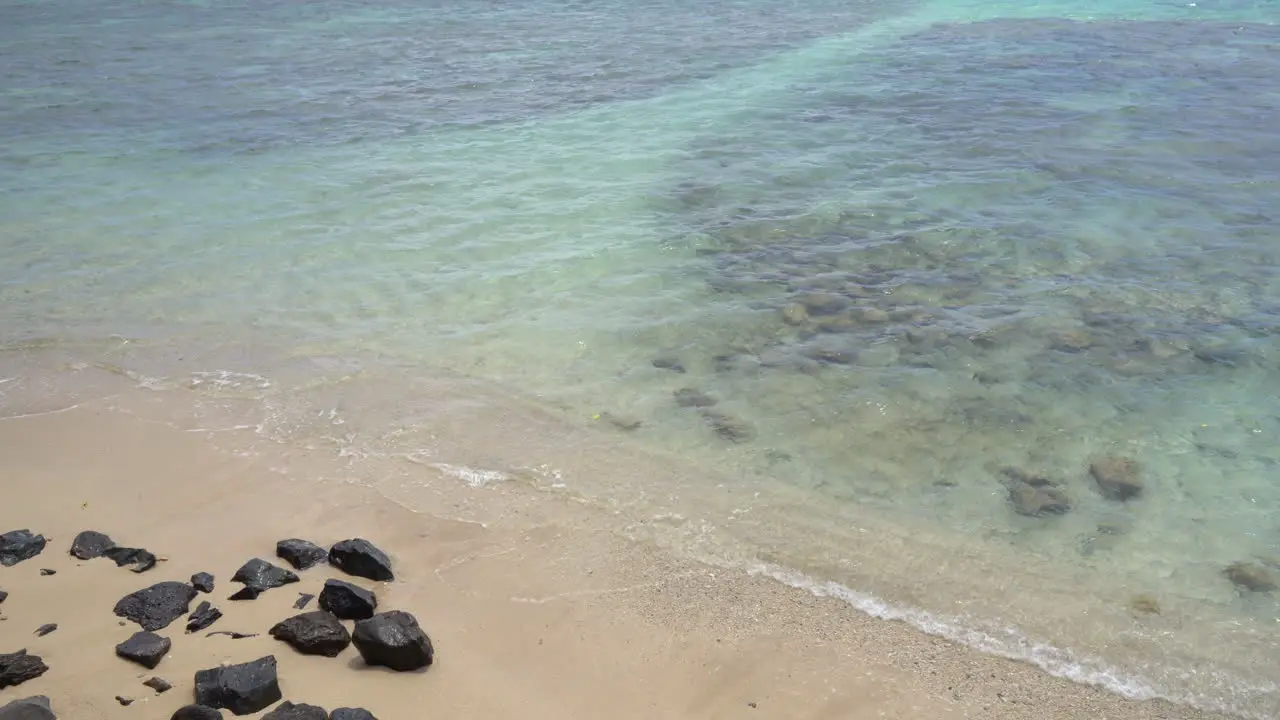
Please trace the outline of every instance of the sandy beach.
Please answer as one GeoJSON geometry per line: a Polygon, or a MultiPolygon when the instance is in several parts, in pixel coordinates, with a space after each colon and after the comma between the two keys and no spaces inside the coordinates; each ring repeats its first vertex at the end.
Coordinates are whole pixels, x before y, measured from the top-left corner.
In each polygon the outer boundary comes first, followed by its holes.
{"type": "Polygon", "coordinates": [[[1049,676],[1027,664],[990,657],[768,579],[679,560],[605,529],[593,509],[531,493],[516,483],[484,488],[485,522],[454,521],[457,499],[441,489],[435,511],[410,510],[375,490],[348,482],[307,480],[329,457],[287,446],[251,454],[229,452],[217,434],[186,432],[99,401],[0,421],[1,529],[30,528],[50,541],[42,555],[0,571],[2,652],[28,648],[51,668],[41,677],[0,693],[0,702],[44,693],[62,718],[164,718],[191,701],[196,670],[275,655],[284,699],[327,707],[364,707],[383,720],[434,715],[479,718],[1152,718],[1216,717],[1158,701],[1137,702],[1049,676]],[[299,654],[266,634],[271,625],[291,615],[299,592],[316,593],[328,577],[344,577],[377,592],[379,609],[413,612],[434,643],[437,662],[425,672],[400,673],[366,667],[353,647],[333,659],[299,654]],[[118,598],[158,581],[186,579],[202,570],[217,577],[210,599],[225,615],[206,631],[184,635],[182,619],[162,631],[174,647],[153,672],[114,656],[113,647],[138,629],[111,614],[118,598]],[[398,578],[386,584],[350,578],[325,565],[300,572],[301,582],[268,591],[254,601],[229,601],[231,573],[252,557],[273,561],[276,540],[301,537],[325,546],[350,537],[368,538],[391,555],[398,578]],[[67,554],[74,535],[87,528],[105,532],[122,545],[145,547],[165,559],[140,575],[102,558],[83,562],[67,554]],[[159,696],[141,683],[156,675],[174,687],[159,696]],[[216,630],[258,634],[239,640],[205,634],[216,630]],[[47,622],[59,629],[41,638],[32,633],[47,622]],[[116,695],[136,700],[122,708],[116,695]]]}

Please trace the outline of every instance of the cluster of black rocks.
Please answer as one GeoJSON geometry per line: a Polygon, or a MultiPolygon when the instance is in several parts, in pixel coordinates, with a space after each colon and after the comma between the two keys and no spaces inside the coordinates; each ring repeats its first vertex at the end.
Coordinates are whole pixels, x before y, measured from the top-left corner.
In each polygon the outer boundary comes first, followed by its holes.
{"type": "MultiPolygon", "coordinates": [[[[434,646],[413,615],[398,609],[379,613],[375,592],[343,580],[327,579],[319,593],[319,609],[292,616],[269,628],[270,635],[303,654],[336,657],[353,643],[366,664],[403,672],[425,669],[434,662],[434,646]],[[355,621],[350,632],[342,621],[355,621]]],[[[114,613],[142,628],[116,646],[116,655],[151,670],[159,665],[172,646],[172,640],[156,633],[185,615],[187,634],[207,629],[223,616],[210,601],[202,601],[193,612],[189,606],[200,595],[214,592],[215,577],[203,571],[192,576],[189,582],[163,581],[124,596],[115,604],[114,613]]],[[[275,656],[269,655],[252,661],[202,670],[194,676],[194,703],[178,710],[170,720],[210,720],[222,717],[223,708],[238,716],[257,713],[282,700],[275,656]]],[[[365,539],[355,538],[339,542],[326,549],[305,540],[289,539],[277,542],[276,555],[300,572],[325,562],[351,576],[377,581],[395,580],[389,556],[365,539]]],[[[151,570],[160,558],[141,548],[119,548],[107,535],[89,530],[76,535],[69,553],[82,561],[104,556],[139,573],[151,570]]],[[[242,585],[228,600],[250,601],[271,589],[301,581],[295,572],[254,557],[237,570],[231,580],[242,585]]],[[[268,720],[377,720],[369,711],[357,708],[342,708],[329,712],[317,706],[286,701],[262,717],[268,720]]],[[[0,688],[18,685],[49,671],[42,658],[24,650],[0,656],[0,688]]],[[[24,529],[0,535],[0,563],[8,567],[41,554],[47,539],[24,529]]],[[[48,698],[34,695],[0,707],[0,720],[56,720],[48,698]]],[[[173,686],[158,676],[142,683],[160,695],[173,686]]],[[[300,593],[294,609],[303,610],[316,594],[300,593]]],[[[36,631],[40,637],[58,628],[50,623],[36,631]]],[[[234,638],[254,637],[240,632],[216,631],[234,638]]],[[[116,696],[121,705],[133,704],[132,698],[116,696]]],[[[8,596],[0,590],[0,603],[8,596]]]]}

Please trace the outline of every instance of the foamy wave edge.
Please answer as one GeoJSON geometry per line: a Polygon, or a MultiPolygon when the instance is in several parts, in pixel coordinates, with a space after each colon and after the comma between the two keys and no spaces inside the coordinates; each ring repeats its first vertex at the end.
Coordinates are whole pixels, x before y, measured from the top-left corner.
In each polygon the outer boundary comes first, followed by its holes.
{"type": "MultiPolygon", "coordinates": [[[[878,619],[903,622],[924,633],[951,641],[989,655],[1029,663],[1052,675],[1080,684],[1100,687],[1125,698],[1138,701],[1160,699],[1206,711],[1228,714],[1251,720],[1275,720],[1275,716],[1254,711],[1215,697],[1174,692],[1134,673],[1124,671],[1099,659],[1080,655],[1070,650],[1033,640],[1014,627],[1005,628],[1001,637],[973,626],[962,618],[937,615],[917,608],[895,606],[873,596],[832,581],[819,580],[785,567],[764,563],[751,563],[744,568],[748,575],[767,577],[790,587],[806,591],[817,597],[839,599],[860,612],[878,619]]],[[[1231,692],[1245,695],[1275,693],[1277,686],[1254,686],[1231,679],[1220,678],[1231,692]]],[[[1188,669],[1185,674],[1202,674],[1188,669]]]]}

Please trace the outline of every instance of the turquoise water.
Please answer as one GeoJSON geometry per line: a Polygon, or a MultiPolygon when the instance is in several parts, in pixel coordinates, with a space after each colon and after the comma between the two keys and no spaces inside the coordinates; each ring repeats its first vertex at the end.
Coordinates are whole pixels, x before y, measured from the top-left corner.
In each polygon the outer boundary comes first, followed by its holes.
{"type": "MultiPolygon", "coordinates": [[[[1269,2],[852,3],[848,2],[480,2],[271,5],[0,2],[0,342],[9,348],[95,346],[83,360],[118,362],[121,345],[153,376],[233,369],[276,378],[298,357],[357,358],[373,373],[478,378],[566,419],[725,475],[776,502],[720,507],[721,482],[690,480],[651,502],[653,517],[702,517],[718,539],[708,548],[687,523],[637,533],[847,598],[855,605],[1137,697],[1158,695],[1262,718],[1279,716],[1280,592],[1240,588],[1223,571],[1236,562],[1280,578],[1276,432],[1280,432],[1280,288],[1274,270],[1280,246],[1280,8],[1269,2]],[[1088,467],[1108,455],[1137,461],[1145,489],[1127,502],[1104,496],[1088,467]],[[1023,478],[1046,478],[1071,508],[1034,517],[1016,511],[1023,478]],[[878,544],[851,531],[851,518],[888,539],[878,544]],[[1158,600],[1159,615],[1131,611],[1138,596],[1158,600]]],[[[376,393],[380,421],[414,432],[422,409],[404,392],[376,393]]],[[[621,481],[595,488],[603,497],[630,498],[640,490],[621,481]]],[[[489,456],[531,464],[513,448],[489,456]]]]}

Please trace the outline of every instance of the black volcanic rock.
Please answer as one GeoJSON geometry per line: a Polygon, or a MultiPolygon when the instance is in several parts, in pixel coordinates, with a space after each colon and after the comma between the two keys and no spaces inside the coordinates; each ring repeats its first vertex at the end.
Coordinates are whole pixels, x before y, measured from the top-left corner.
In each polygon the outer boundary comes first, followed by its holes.
{"type": "Polygon", "coordinates": [[[258,558],[254,558],[241,567],[232,578],[232,582],[239,582],[260,592],[300,581],[298,576],[292,572],[279,567],[258,558]]]}
{"type": "Polygon", "coordinates": [[[246,585],[227,598],[230,600],[235,601],[254,600],[265,591],[261,588],[246,585]]]}
{"type": "Polygon", "coordinates": [[[362,708],[338,708],[331,713],[329,720],[378,720],[370,712],[362,708]]]}
{"type": "Polygon", "coordinates": [[[251,714],[262,710],[281,699],[282,695],[278,684],[276,659],[271,654],[255,661],[234,665],[223,666],[199,671],[195,674],[195,697],[197,704],[212,708],[225,708],[237,715],[251,714]]]}
{"type": "Polygon", "coordinates": [[[113,560],[118,567],[133,565],[132,571],[139,573],[144,572],[154,567],[157,561],[157,557],[149,551],[139,548],[114,547],[103,551],[102,556],[113,560]]]}
{"type": "Polygon", "coordinates": [[[143,685],[152,689],[158,694],[162,694],[173,688],[172,685],[164,679],[157,677],[151,677],[151,678],[143,682],[143,685]]]}
{"type": "Polygon", "coordinates": [[[369,619],[357,621],[352,638],[357,649],[368,665],[384,666],[397,671],[409,671],[430,666],[433,661],[434,650],[429,637],[422,631],[413,615],[400,611],[392,611],[376,615],[369,619]]]}
{"type": "Polygon", "coordinates": [[[277,557],[285,560],[297,570],[305,570],[318,564],[327,558],[327,553],[323,548],[308,541],[299,539],[288,539],[277,542],[276,551],[277,557]]]}
{"type": "Polygon", "coordinates": [[[207,601],[202,601],[192,613],[188,617],[186,628],[187,633],[197,632],[210,626],[222,616],[222,612],[207,601]]]}
{"type": "Polygon", "coordinates": [[[27,529],[20,529],[0,534],[0,565],[8,567],[37,556],[42,552],[46,544],[46,539],[41,535],[34,535],[27,529]]]}
{"type": "Polygon", "coordinates": [[[0,590],[0,603],[2,603],[7,599],[8,595],[7,591],[0,590]]]}
{"type": "Polygon", "coordinates": [[[47,568],[43,568],[39,571],[41,576],[50,576],[55,575],[57,571],[53,569],[47,568]]]}
{"type": "Polygon", "coordinates": [[[161,629],[188,612],[190,603],[197,595],[195,588],[190,585],[174,581],[165,581],[132,593],[119,600],[114,609],[115,614],[139,624],[143,629],[152,631],[161,629]]]}
{"type": "Polygon", "coordinates": [[[171,648],[172,644],[171,640],[147,631],[142,631],[136,633],[126,640],[116,646],[115,651],[118,656],[135,662],[149,669],[154,669],[171,648]]]}
{"type": "Polygon", "coordinates": [[[220,710],[201,705],[192,704],[183,707],[178,710],[171,716],[170,720],[223,720],[223,715],[220,710]]]}
{"type": "Polygon", "coordinates": [[[34,633],[39,637],[45,636],[57,630],[59,626],[55,623],[41,625],[34,633]]]}
{"type": "Polygon", "coordinates": [[[299,597],[295,602],[293,606],[294,609],[304,609],[315,596],[314,594],[304,593],[299,593],[299,597]]]}
{"type": "Polygon", "coordinates": [[[15,700],[0,707],[0,720],[57,720],[57,716],[52,710],[48,696],[41,695],[15,700]]]}
{"type": "Polygon", "coordinates": [[[24,649],[15,653],[5,654],[0,654],[0,689],[18,685],[41,676],[49,669],[40,656],[31,655],[24,649]]]}
{"type": "Polygon", "coordinates": [[[122,706],[126,707],[134,703],[134,699],[123,696],[118,695],[114,697],[118,703],[122,706]]]}
{"type": "Polygon", "coordinates": [[[263,716],[261,720],[328,720],[329,716],[326,710],[317,706],[305,704],[296,704],[286,701],[274,710],[263,716]]]}
{"type": "Polygon", "coordinates": [[[73,556],[82,560],[87,560],[99,557],[106,551],[115,547],[114,541],[107,535],[96,531],[88,530],[79,533],[74,539],[69,552],[73,556]]]}
{"type": "Polygon", "coordinates": [[[269,632],[273,638],[287,643],[300,653],[330,657],[334,657],[341,653],[351,642],[351,636],[336,616],[326,611],[313,611],[291,617],[273,626],[269,632]]]}
{"type": "Polygon", "coordinates": [[[214,576],[206,572],[200,572],[191,576],[190,581],[193,587],[203,593],[212,593],[214,589],[214,576]]]}
{"type": "Polygon", "coordinates": [[[375,614],[377,603],[375,594],[370,591],[340,580],[331,579],[326,581],[319,597],[319,606],[323,609],[331,612],[340,619],[349,620],[358,620],[371,618],[375,614]]]}
{"type": "Polygon", "coordinates": [[[348,574],[377,581],[390,581],[394,579],[390,560],[386,554],[368,541],[360,538],[356,538],[339,542],[332,546],[329,552],[329,560],[330,564],[348,574]]]}

